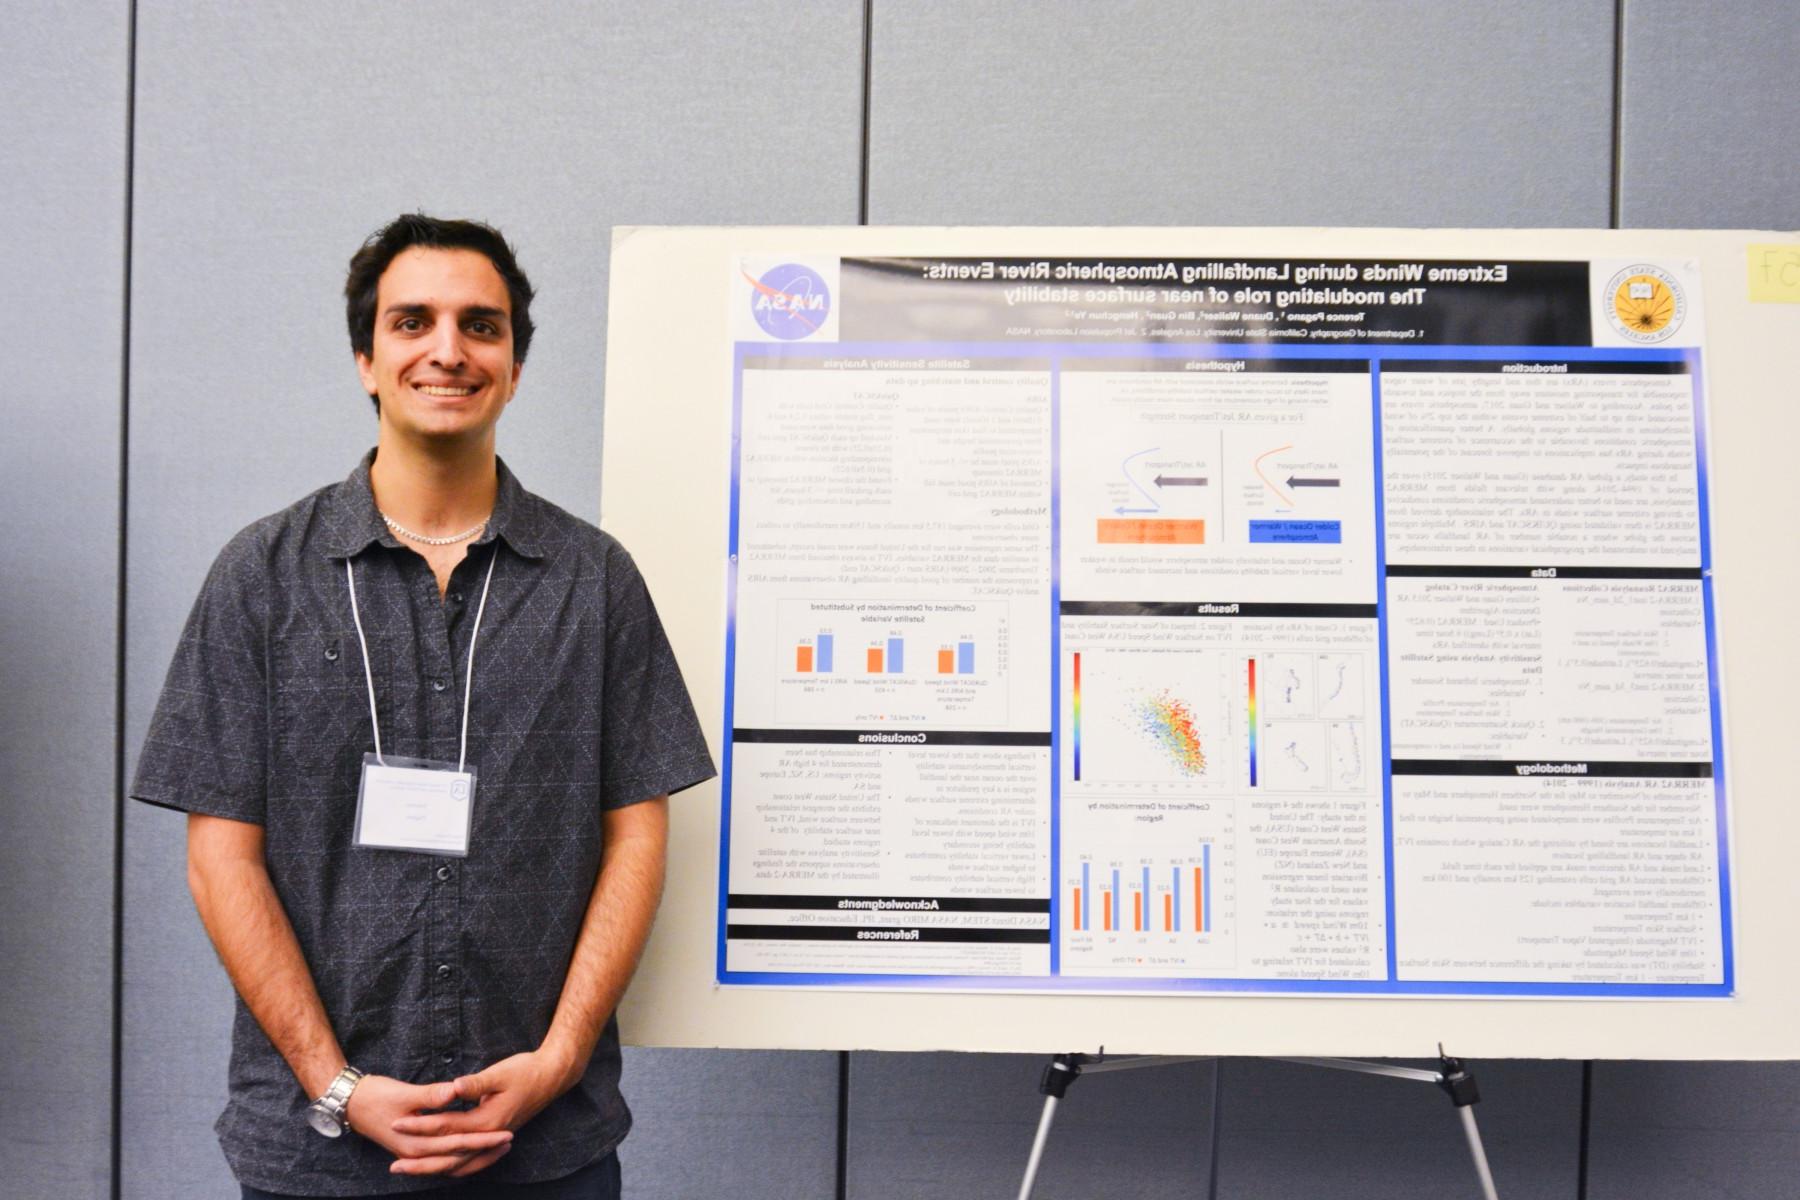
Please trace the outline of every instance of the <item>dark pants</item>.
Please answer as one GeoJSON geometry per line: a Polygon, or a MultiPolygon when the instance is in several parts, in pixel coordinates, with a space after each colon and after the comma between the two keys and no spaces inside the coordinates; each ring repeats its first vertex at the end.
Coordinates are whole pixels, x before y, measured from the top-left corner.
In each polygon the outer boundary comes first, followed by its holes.
{"type": "MultiPolygon", "coordinates": [[[[445,1187],[399,1194],[442,1200],[585,1200],[619,1200],[621,1193],[620,1165],[614,1152],[598,1162],[561,1179],[531,1184],[487,1183],[479,1174],[465,1181],[456,1181],[445,1187]]],[[[289,1196],[242,1186],[243,1200],[293,1200],[289,1196]]]]}

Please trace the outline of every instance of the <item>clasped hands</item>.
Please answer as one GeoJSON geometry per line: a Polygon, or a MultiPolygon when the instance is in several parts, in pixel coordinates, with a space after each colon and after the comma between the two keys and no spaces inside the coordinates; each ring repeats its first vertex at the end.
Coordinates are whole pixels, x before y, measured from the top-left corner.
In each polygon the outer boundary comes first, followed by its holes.
{"type": "Polygon", "coordinates": [[[579,1075],[540,1051],[518,1054],[499,1061],[477,1073],[446,1082],[418,1085],[379,1075],[365,1075],[352,1094],[346,1113],[351,1128],[396,1156],[390,1169],[394,1174],[463,1177],[484,1170],[510,1151],[514,1132],[575,1083],[579,1075]],[[475,1104],[467,1110],[445,1111],[457,1101],[475,1104]]]}

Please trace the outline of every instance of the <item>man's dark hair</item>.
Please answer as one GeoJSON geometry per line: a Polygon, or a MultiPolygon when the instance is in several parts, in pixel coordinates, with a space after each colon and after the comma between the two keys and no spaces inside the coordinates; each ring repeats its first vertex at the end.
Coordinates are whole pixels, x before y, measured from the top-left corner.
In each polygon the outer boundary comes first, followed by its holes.
{"type": "Polygon", "coordinates": [[[493,227],[477,221],[442,219],[416,213],[403,215],[374,232],[351,258],[345,289],[347,326],[354,353],[372,358],[379,279],[396,256],[410,247],[474,250],[486,256],[504,280],[509,294],[515,363],[524,363],[534,331],[529,309],[535,292],[503,235],[493,227]]]}

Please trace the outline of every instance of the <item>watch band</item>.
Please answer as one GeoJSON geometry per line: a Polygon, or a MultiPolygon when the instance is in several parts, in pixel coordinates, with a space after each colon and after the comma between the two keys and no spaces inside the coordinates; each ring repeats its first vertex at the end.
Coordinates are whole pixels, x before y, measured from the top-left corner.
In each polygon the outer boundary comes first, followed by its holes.
{"type": "Polygon", "coordinates": [[[339,1137],[349,1128],[347,1116],[347,1103],[364,1073],[347,1064],[333,1080],[324,1094],[312,1102],[306,1110],[307,1119],[314,1129],[324,1136],[339,1137]]]}

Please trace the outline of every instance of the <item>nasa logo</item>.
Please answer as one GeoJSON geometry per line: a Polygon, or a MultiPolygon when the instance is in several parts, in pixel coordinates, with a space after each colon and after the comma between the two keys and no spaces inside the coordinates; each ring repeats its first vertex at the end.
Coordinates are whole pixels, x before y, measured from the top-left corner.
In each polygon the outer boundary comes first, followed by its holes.
{"type": "Polygon", "coordinates": [[[1615,274],[1606,286],[1602,299],[1605,316],[1616,331],[1633,342],[1647,344],[1665,341],[1679,329],[1686,314],[1685,296],[1681,284],[1672,274],[1651,264],[1635,264],[1615,274]]]}
{"type": "Polygon", "coordinates": [[[796,263],[785,263],[769,269],[758,279],[745,276],[751,283],[751,309],[757,323],[768,335],[785,340],[801,339],[819,331],[830,311],[830,291],[823,278],[811,268],[796,263]]]}

